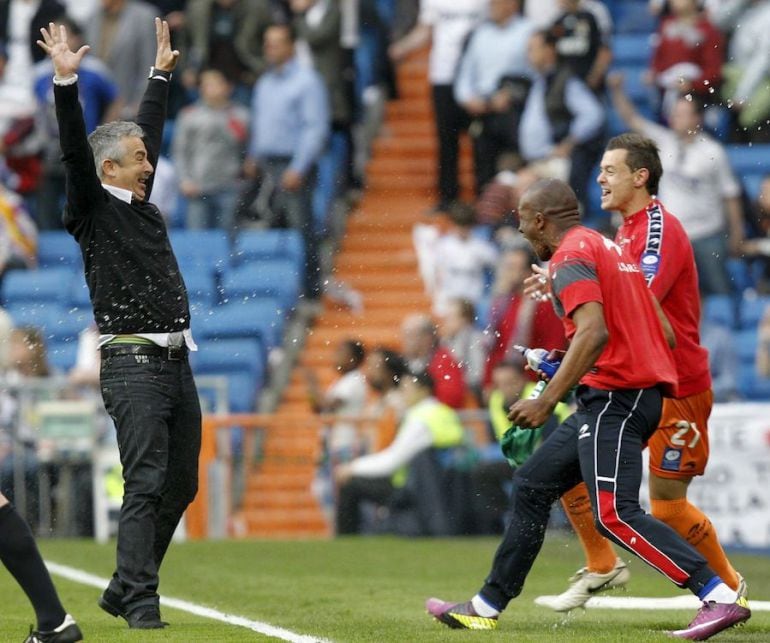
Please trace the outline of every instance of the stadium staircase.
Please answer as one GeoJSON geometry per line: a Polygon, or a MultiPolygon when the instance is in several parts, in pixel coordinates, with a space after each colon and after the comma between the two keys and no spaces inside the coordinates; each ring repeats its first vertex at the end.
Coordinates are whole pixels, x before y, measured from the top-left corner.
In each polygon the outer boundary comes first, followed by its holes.
{"type": "MultiPolygon", "coordinates": [[[[320,451],[318,421],[308,403],[304,369],[311,369],[317,372],[321,387],[326,387],[335,377],[332,361],[333,350],[340,341],[351,338],[361,340],[368,348],[379,345],[400,346],[400,323],[409,313],[429,311],[430,305],[420,278],[411,235],[413,223],[434,220],[427,212],[436,199],[434,190],[436,147],[427,77],[427,56],[419,56],[398,68],[400,99],[388,103],[382,128],[374,144],[371,160],[367,169],[367,187],[359,205],[350,215],[334,261],[333,278],[362,294],[363,310],[358,314],[328,298],[324,298],[322,311],[308,332],[305,345],[278,407],[263,438],[261,464],[247,479],[242,513],[237,517],[240,534],[255,537],[323,537],[331,534],[330,526],[311,491],[311,485],[320,451]]],[[[462,179],[466,192],[471,186],[471,161],[469,149],[462,149],[462,179]]]]}

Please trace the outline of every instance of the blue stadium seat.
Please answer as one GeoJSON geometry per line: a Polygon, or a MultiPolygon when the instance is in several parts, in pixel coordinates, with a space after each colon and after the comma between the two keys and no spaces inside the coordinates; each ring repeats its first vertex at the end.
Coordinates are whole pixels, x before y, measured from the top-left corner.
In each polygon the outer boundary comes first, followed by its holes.
{"type": "Polygon", "coordinates": [[[656,30],[656,19],[650,14],[647,2],[643,1],[626,0],[614,4],[611,9],[613,15],[615,32],[617,34],[626,34],[631,33],[650,34],[656,30]]]}
{"type": "Polygon", "coordinates": [[[44,302],[31,302],[17,301],[9,303],[6,307],[6,310],[11,317],[15,326],[19,327],[24,326],[29,326],[44,330],[50,324],[50,320],[54,315],[62,316],[66,315],[66,309],[57,304],[52,304],[44,302]]]}
{"type": "Polygon", "coordinates": [[[765,312],[770,306],[770,296],[745,298],[741,301],[739,314],[740,324],[741,328],[747,331],[752,331],[756,332],[759,322],[762,318],[765,312]]]}
{"type": "Polygon", "coordinates": [[[735,173],[739,175],[763,173],[770,173],[770,144],[758,144],[746,145],[735,144],[727,146],[727,153],[732,167],[735,173]]]}
{"type": "Polygon", "coordinates": [[[82,272],[78,272],[74,277],[71,285],[68,297],[69,306],[70,305],[77,308],[86,308],[91,309],[92,305],[90,299],[88,287],[85,280],[85,276],[82,272]]]}
{"type": "Polygon", "coordinates": [[[744,175],[742,177],[744,189],[750,201],[755,202],[758,198],[761,190],[761,186],[766,176],[770,175],[770,171],[744,175]]]}
{"type": "Polygon", "coordinates": [[[261,382],[263,378],[266,364],[266,357],[264,347],[258,339],[217,339],[200,342],[198,351],[192,353],[192,363],[194,371],[201,374],[232,372],[243,372],[252,374],[261,382]]]}
{"type": "Polygon", "coordinates": [[[649,33],[620,33],[613,36],[611,45],[613,56],[613,64],[619,66],[632,66],[647,65],[651,56],[650,37],[649,33]]]}
{"type": "Polygon", "coordinates": [[[736,292],[741,293],[748,289],[755,287],[754,278],[746,261],[742,259],[734,258],[728,258],[725,263],[728,277],[736,292]]]}
{"type": "Polygon", "coordinates": [[[647,67],[643,65],[629,65],[625,66],[617,66],[614,70],[623,74],[624,78],[624,89],[630,100],[638,106],[649,104],[650,100],[650,89],[644,82],[643,77],[646,72],[647,67]]]}
{"type": "Polygon", "coordinates": [[[246,373],[227,373],[228,385],[228,396],[230,411],[234,413],[245,413],[254,412],[257,398],[260,391],[260,385],[256,378],[250,374],[246,373]]]}
{"type": "Polygon", "coordinates": [[[230,264],[230,242],[226,232],[222,230],[213,229],[211,230],[172,230],[170,234],[171,244],[183,275],[192,269],[209,269],[212,273],[223,270],[230,264]]]}
{"type": "Polygon", "coordinates": [[[304,265],[304,243],[299,231],[292,229],[267,229],[265,230],[247,230],[240,233],[235,239],[233,251],[233,265],[240,265],[257,260],[270,259],[290,259],[300,266],[304,265]]]}
{"type": "Polygon", "coordinates": [[[67,267],[78,268],[83,264],[79,245],[71,235],[65,231],[53,230],[39,232],[37,253],[38,259],[38,265],[45,268],[52,267],[67,267]]]}
{"type": "Polygon", "coordinates": [[[74,277],[74,271],[69,268],[59,267],[55,268],[42,268],[35,270],[16,270],[8,272],[4,277],[2,285],[2,301],[5,306],[18,302],[40,301],[44,302],[63,303],[67,302],[70,286],[74,277]]]}
{"type": "Polygon", "coordinates": [[[92,310],[89,306],[88,308],[72,309],[65,309],[64,314],[57,317],[51,314],[45,327],[46,335],[56,342],[71,341],[77,342],[80,333],[94,322],[92,310]]]}
{"type": "Polygon", "coordinates": [[[66,373],[74,367],[77,359],[78,345],[78,341],[70,341],[66,342],[52,342],[47,345],[47,353],[48,361],[51,367],[61,372],[66,373]]]}
{"type": "Polygon", "coordinates": [[[211,339],[234,338],[259,338],[267,349],[277,346],[280,341],[285,322],[285,316],[278,303],[274,298],[265,298],[239,302],[233,302],[219,306],[193,320],[193,334],[202,340],[211,339]]]}
{"type": "Polygon", "coordinates": [[[284,310],[290,310],[294,305],[300,292],[300,275],[303,271],[294,261],[286,259],[268,259],[245,264],[231,270],[223,275],[222,286],[223,295],[226,301],[245,300],[257,297],[269,296],[277,298],[284,310]]]}
{"type": "Polygon", "coordinates": [[[214,277],[208,269],[195,269],[188,272],[183,272],[183,277],[187,291],[188,297],[191,304],[196,303],[200,303],[210,307],[216,303],[216,285],[214,277]]]}
{"type": "Polygon", "coordinates": [[[727,295],[712,295],[705,298],[703,302],[703,319],[708,322],[726,327],[731,329],[736,327],[736,307],[734,299],[727,295]]]}

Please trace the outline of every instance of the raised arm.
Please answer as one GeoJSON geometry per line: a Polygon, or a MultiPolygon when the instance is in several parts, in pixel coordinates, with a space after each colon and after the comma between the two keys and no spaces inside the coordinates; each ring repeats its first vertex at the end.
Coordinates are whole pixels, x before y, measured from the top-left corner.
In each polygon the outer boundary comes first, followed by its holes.
{"type": "MultiPolygon", "coordinates": [[[[172,72],[175,68],[178,60],[179,50],[172,50],[168,23],[156,16],[155,21],[156,43],[156,55],[152,73],[150,78],[137,115],[137,123],[142,129],[144,133],[144,141],[150,163],[155,167],[160,152],[164,124],[167,110],[168,86],[172,72]]],[[[148,200],[152,187],[154,173],[147,182],[147,196],[148,200]]]]}
{"type": "Polygon", "coordinates": [[[77,72],[83,57],[90,49],[86,44],[75,52],[71,51],[68,41],[68,36],[65,26],[49,23],[48,29],[41,28],[42,39],[36,42],[51,59],[54,67],[54,93],[60,142],[67,181],[66,188],[67,210],[70,217],[75,218],[84,216],[102,195],[102,187],[98,178],[92,153],[89,145],[81,106],[78,99],[77,72]]]}

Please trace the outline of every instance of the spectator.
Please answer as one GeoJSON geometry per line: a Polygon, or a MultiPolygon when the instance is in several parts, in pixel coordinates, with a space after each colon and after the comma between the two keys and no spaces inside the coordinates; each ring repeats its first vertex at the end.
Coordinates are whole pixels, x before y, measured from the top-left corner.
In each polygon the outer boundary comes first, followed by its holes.
{"type": "Polygon", "coordinates": [[[233,231],[237,193],[237,183],[242,165],[248,133],[248,110],[243,106],[234,104],[230,99],[232,87],[220,70],[208,69],[200,74],[200,97],[198,101],[180,112],[174,134],[172,157],[179,176],[180,193],[187,199],[187,227],[191,229],[220,228],[233,231]]]}
{"type": "Polygon", "coordinates": [[[147,77],[147,70],[152,66],[154,59],[152,54],[155,44],[151,32],[143,26],[153,20],[157,12],[155,8],[142,0],[102,0],[101,9],[94,14],[86,27],[86,39],[91,45],[93,54],[105,63],[111,73],[123,103],[121,116],[128,119],[134,118],[137,112],[147,77]]]}
{"type": "Polygon", "coordinates": [[[498,258],[497,249],[492,243],[474,235],[475,213],[472,207],[455,201],[450,208],[449,215],[451,226],[448,231],[437,238],[428,261],[433,265],[429,268],[428,289],[433,299],[433,312],[438,316],[444,315],[448,312],[450,300],[457,298],[465,298],[475,305],[479,304],[483,296],[486,282],[486,272],[492,269],[498,258]]]}
{"type": "Polygon", "coordinates": [[[612,59],[609,43],[595,14],[588,8],[582,0],[559,0],[563,12],[555,21],[549,30],[556,40],[556,49],[560,60],[571,70],[573,74],[581,79],[595,92],[602,90],[606,74],[612,59]]]}
{"type": "Polygon", "coordinates": [[[438,189],[439,199],[434,210],[445,211],[459,196],[458,169],[459,138],[462,131],[467,128],[467,114],[455,99],[453,89],[459,63],[468,35],[484,19],[490,0],[425,0],[421,5],[419,21],[409,33],[390,47],[389,55],[396,62],[400,62],[414,52],[420,50],[430,43],[429,74],[437,138],[439,146],[437,162],[438,189]]]}
{"type": "Polygon", "coordinates": [[[705,295],[731,293],[731,286],[726,267],[727,254],[735,256],[741,254],[744,237],[740,184],[736,181],[723,146],[703,131],[703,105],[696,96],[688,95],[676,101],[669,117],[670,129],[641,117],[622,89],[622,77],[614,75],[609,83],[614,106],[621,117],[633,130],[652,139],[659,146],[663,172],[658,196],[681,222],[693,246],[701,293],[705,295]]]}
{"type": "Polygon", "coordinates": [[[517,126],[525,93],[532,73],[527,57],[527,41],[535,27],[529,20],[519,15],[520,0],[490,0],[489,19],[473,31],[460,63],[454,87],[454,97],[475,122],[471,129],[474,146],[474,158],[477,195],[496,172],[498,156],[507,151],[518,151],[517,126]]]}
{"type": "Polygon", "coordinates": [[[484,333],[475,327],[476,313],[475,306],[470,300],[463,298],[454,298],[449,300],[447,310],[443,317],[439,330],[442,345],[446,347],[454,360],[462,367],[466,384],[480,401],[486,357],[484,333]]]}
{"type": "Polygon", "coordinates": [[[401,331],[402,335],[403,353],[411,372],[426,371],[433,379],[435,396],[439,401],[453,408],[460,408],[464,406],[466,397],[466,389],[463,371],[445,347],[439,345],[436,326],[427,315],[414,314],[407,317],[402,324],[401,331]]]}
{"type": "Polygon", "coordinates": [[[8,190],[0,182],[0,281],[7,270],[19,268],[23,269],[34,268],[37,263],[37,228],[28,213],[21,198],[14,193],[8,190]]]}
{"type": "Polygon", "coordinates": [[[758,341],[756,365],[757,372],[761,377],[770,378],[770,307],[766,307],[758,328],[758,341]]]}
{"type": "MultiPolygon", "coordinates": [[[[464,430],[459,418],[452,409],[438,401],[433,394],[433,379],[425,372],[405,376],[400,383],[408,409],[394,442],[382,451],[357,458],[351,462],[338,465],[333,472],[339,486],[336,522],[336,533],[340,535],[360,533],[360,506],[363,500],[369,500],[381,505],[388,504],[405,484],[408,474],[407,467],[420,454],[430,449],[448,450],[464,444],[464,430]]],[[[419,502],[412,497],[412,502],[419,502]]]]}
{"type": "Polygon", "coordinates": [[[555,313],[550,301],[536,301],[524,295],[524,281],[530,274],[530,266],[534,261],[534,257],[528,249],[521,248],[507,251],[501,258],[491,292],[492,298],[490,308],[488,327],[486,333],[490,343],[484,377],[484,384],[488,385],[491,381],[492,372],[497,364],[504,361],[519,360],[519,353],[512,348],[515,344],[550,349],[561,349],[565,347],[566,341],[562,325],[555,313]]]}
{"type": "MultiPolygon", "coordinates": [[[[62,229],[61,214],[65,190],[64,171],[58,139],[58,125],[56,119],[52,81],[54,70],[50,59],[46,58],[35,65],[33,89],[37,105],[37,126],[43,137],[43,161],[41,182],[37,192],[37,222],[41,230],[62,229]]],[[[111,73],[104,63],[94,56],[87,56],[82,62],[79,73],[80,96],[87,133],[91,133],[99,124],[117,119],[122,109],[122,103],[118,95],[118,89],[112,78],[111,73]]],[[[59,19],[58,24],[64,25],[70,35],[72,46],[77,49],[84,44],[81,27],[69,18],[59,19]]]]}
{"type": "MultiPolygon", "coordinates": [[[[35,123],[35,109],[29,89],[9,82],[1,82],[0,87],[0,176],[5,185],[25,197],[33,193],[38,184],[41,170],[40,150],[41,144],[35,123]]],[[[0,82],[6,77],[6,67],[7,55],[5,46],[0,40],[0,82]]]]}
{"type": "Polygon", "coordinates": [[[538,29],[545,29],[549,27],[560,14],[560,0],[523,0],[523,15],[527,17],[538,29]]]}
{"type": "Polygon", "coordinates": [[[40,35],[40,28],[48,26],[49,22],[56,22],[65,15],[65,7],[57,0],[38,0],[34,2],[27,0],[0,0],[0,43],[6,43],[8,59],[6,72],[2,82],[23,90],[28,94],[31,90],[32,74],[33,65],[45,57],[35,43],[40,35]]]}
{"type": "Polygon", "coordinates": [[[749,238],[745,241],[743,248],[745,255],[758,265],[759,271],[758,277],[757,290],[763,294],[770,293],[770,175],[766,175],[763,179],[757,201],[752,206],[749,210],[750,217],[746,227],[749,232],[749,238]]]}
{"type": "MultiPolygon", "coordinates": [[[[366,355],[364,346],[356,340],[345,340],[338,345],[334,354],[334,367],[339,376],[323,394],[320,389],[316,373],[311,370],[305,371],[309,401],[315,413],[333,414],[341,417],[346,416],[356,417],[362,414],[366,400],[366,381],[362,367],[366,355]]],[[[332,428],[327,440],[327,449],[335,461],[348,461],[357,449],[357,433],[355,424],[340,419],[332,428]]]]}
{"type": "Polygon", "coordinates": [[[330,120],[327,94],[320,76],[314,70],[301,66],[295,55],[295,33],[290,25],[274,25],[265,32],[265,55],[270,67],[255,85],[252,106],[252,122],[251,137],[244,169],[247,176],[254,178],[261,172],[263,180],[274,186],[275,204],[284,214],[289,225],[301,231],[304,239],[306,255],[305,278],[305,298],[316,301],[320,295],[320,271],[318,242],[312,215],[312,195],[315,184],[315,167],[328,138],[330,120]]]}
{"type": "Polygon", "coordinates": [[[681,94],[692,92],[700,96],[704,103],[710,103],[710,97],[721,85],[721,69],[724,56],[724,41],[721,33],[709,20],[707,14],[701,10],[699,0],[674,0],[671,4],[672,14],[662,19],[658,28],[655,47],[650,66],[650,79],[663,94],[661,112],[668,115],[673,104],[681,94]]]}
{"type": "Polygon", "coordinates": [[[377,395],[376,399],[369,404],[365,412],[365,416],[377,418],[378,435],[376,441],[379,448],[383,448],[392,442],[396,428],[402,419],[406,409],[402,391],[399,385],[402,378],[406,375],[408,368],[402,354],[385,347],[378,347],[368,353],[365,365],[365,375],[367,384],[377,395]]]}
{"type": "Polygon", "coordinates": [[[770,85],[767,81],[770,70],[770,39],[766,38],[770,30],[770,3],[765,0],[751,0],[738,20],[730,41],[728,56],[728,63],[724,65],[722,72],[724,82],[722,95],[737,113],[737,123],[741,128],[750,130],[749,140],[756,138],[758,130],[770,113],[770,85]]]}
{"type": "Polygon", "coordinates": [[[185,73],[185,84],[189,87],[194,87],[197,73],[205,68],[218,69],[234,87],[236,101],[248,104],[249,90],[267,67],[263,54],[264,34],[273,21],[269,0],[190,0],[186,10],[189,44],[188,58],[185,73]]]}
{"type": "Polygon", "coordinates": [[[528,48],[529,60],[537,75],[525,103],[519,126],[520,153],[530,168],[541,178],[557,178],[567,180],[577,195],[584,210],[588,181],[592,170],[601,155],[603,143],[604,107],[594,93],[564,65],[559,65],[555,39],[549,32],[537,32],[530,37],[528,48]]]}

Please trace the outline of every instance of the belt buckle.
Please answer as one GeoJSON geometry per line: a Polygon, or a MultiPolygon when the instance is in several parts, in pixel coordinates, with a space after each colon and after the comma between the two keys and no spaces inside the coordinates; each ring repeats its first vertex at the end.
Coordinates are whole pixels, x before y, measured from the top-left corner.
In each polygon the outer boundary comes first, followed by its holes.
{"type": "Polygon", "coordinates": [[[171,361],[178,361],[183,359],[184,355],[184,346],[167,346],[167,359],[171,361]]]}

